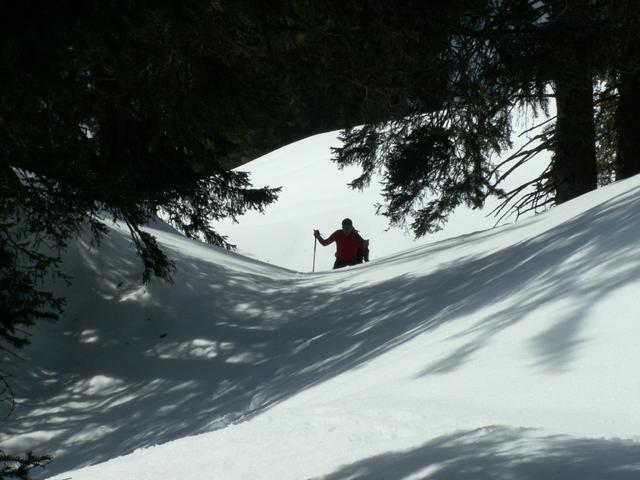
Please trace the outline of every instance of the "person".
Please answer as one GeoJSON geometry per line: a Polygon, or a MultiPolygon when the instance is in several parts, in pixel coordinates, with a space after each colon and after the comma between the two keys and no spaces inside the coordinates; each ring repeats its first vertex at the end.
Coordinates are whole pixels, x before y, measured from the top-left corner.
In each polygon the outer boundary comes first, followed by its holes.
{"type": "Polygon", "coordinates": [[[334,242],[336,243],[336,258],[333,269],[341,268],[346,266],[350,266],[369,261],[369,257],[368,240],[364,240],[353,226],[351,219],[345,218],[342,222],[342,229],[334,231],[327,239],[323,238],[318,230],[314,230],[314,235],[321,245],[326,246],[334,242]]]}

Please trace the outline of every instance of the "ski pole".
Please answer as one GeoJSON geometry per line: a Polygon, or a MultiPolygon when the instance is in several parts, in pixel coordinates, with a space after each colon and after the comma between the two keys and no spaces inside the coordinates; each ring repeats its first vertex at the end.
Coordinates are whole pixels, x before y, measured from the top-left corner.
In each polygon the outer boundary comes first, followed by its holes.
{"type": "Polygon", "coordinates": [[[316,252],[317,242],[317,238],[314,237],[314,248],[313,259],[313,263],[312,272],[315,272],[315,264],[316,252]]]}

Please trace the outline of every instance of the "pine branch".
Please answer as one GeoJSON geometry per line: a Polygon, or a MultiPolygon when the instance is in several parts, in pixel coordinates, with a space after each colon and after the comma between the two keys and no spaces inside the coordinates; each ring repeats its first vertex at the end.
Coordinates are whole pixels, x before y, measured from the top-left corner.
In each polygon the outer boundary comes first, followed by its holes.
{"type": "Polygon", "coordinates": [[[0,480],[5,478],[16,477],[22,480],[28,480],[29,476],[29,471],[37,467],[44,468],[53,461],[53,457],[49,455],[35,455],[30,451],[23,457],[5,454],[1,449],[0,451],[0,480]]]}

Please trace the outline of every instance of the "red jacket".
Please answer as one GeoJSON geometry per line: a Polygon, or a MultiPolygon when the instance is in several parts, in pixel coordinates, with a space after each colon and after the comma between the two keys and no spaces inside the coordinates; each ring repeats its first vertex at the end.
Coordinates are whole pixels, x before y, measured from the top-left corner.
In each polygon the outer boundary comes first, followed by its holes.
{"type": "Polygon", "coordinates": [[[342,230],[338,230],[333,233],[326,240],[319,236],[317,237],[319,242],[325,247],[335,241],[336,243],[336,257],[341,260],[346,261],[353,261],[357,259],[358,255],[358,249],[362,250],[364,260],[368,261],[369,252],[366,243],[354,229],[348,236],[342,230]]]}

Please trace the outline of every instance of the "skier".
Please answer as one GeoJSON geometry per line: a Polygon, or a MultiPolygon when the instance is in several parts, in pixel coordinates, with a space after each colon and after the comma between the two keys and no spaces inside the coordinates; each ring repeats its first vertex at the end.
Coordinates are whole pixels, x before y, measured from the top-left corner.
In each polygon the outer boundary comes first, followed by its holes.
{"type": "Polygon", "coordinates": [[[342,222],[342,229],[334,232],[325,240],[321,235],[319,230],[314,230],[314,236],[324,247],[336,241],[336,260],[334,264],[333,269],[341,268],[346,266],[350,266],[369,261],[369,257],[368,240],[364,240],[354,228],[351,219],[345,218],[342,222]]]}

